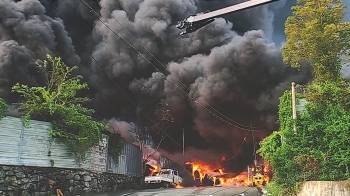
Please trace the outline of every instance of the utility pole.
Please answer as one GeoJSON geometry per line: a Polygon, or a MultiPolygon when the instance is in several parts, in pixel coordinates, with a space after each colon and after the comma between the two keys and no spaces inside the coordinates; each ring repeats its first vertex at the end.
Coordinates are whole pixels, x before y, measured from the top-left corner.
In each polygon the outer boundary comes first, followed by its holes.
{"type": "Polygon", "coordinates": [[[184,153],[185,149],[185,140],[184,131],[184,127],[182,131],[183,135],[182,133],[183,137],[183,156],[185,152],[184,153]]]}
{"type": "Polygon", "coordinates": [[[250,180],[251,182],[251,170],[249,165],[247,165],[247,175],[248,179],[247,177],[248,181],[248,186],[252,185],[251,184],[250,180]]]}
{"type": "Polygon", "coordinates": [[[140,187],[144,186],[143,185],[144,171],[144,159],[143,161],[144,155],[144,139],[143,134],[139,127],[136,124],[135,126],[136,131],[135,129],[137,135],[136,136],[138,140],[140,149],[140,159],[141,157],[140,164],[141,164],[140,167],[140,187]]]}
{"type": "MultiPolygon", "coordinates": [[[[293,120],[295,120],[297,116],[296,109],[296,101],[295,88],[295,84],[296,83],[292,82],[292,106],[293,120]]],[[[297,133],[295,124],[294,126],[294,131],[295,135],[297,133]]]]}

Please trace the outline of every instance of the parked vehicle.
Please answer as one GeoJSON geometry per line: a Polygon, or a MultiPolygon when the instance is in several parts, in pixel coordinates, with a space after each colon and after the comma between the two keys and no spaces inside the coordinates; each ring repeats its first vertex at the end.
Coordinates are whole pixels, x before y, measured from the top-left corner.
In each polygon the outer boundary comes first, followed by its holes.
{"type": "Polygon", "coordinates": [[[180,176],[178,171],[177,170],[169,169],[161,169],[156,175],[152,176],[146,176],[144,180],[146,186],[153,185],[158,185],[165,188],[174,187],[178,186],[176,185],[181,185],[183,181],[182,177],[180,176]]]}
{"type": "Polygon", "coordinates": [[[264,166],[265,165],[257,165],[259,166],[255,166],[253,172],[253,186],[258,187],[265,186],[267,184],[267,180],[265,175],[264,166]]]}

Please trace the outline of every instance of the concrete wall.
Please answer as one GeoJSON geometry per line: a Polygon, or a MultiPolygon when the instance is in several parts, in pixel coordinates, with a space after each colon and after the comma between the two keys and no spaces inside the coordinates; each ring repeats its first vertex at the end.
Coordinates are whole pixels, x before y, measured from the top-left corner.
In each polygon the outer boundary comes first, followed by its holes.
{"type": "Polygon", "coordinates": [[[72,196],[83,195],[87,193],[96,192],[94,193],[108,192],[122,190],[129,188],[137,189],[140,179],[132,176],[109,173],[88,171],[80,169],[69,169],[50,167],[17,166],[5,165],[0,165],[0,196],[49,196],[56,195],[56,189],[60,189],[65,196],[72,196]]]}
{"type": "Polygon", "coordinates": [[[349,196],[350,194],[350,181],[339,181],[341,182],[333,181],[309,181],[304,183],[300,192],[297,196],[349,196]]]}

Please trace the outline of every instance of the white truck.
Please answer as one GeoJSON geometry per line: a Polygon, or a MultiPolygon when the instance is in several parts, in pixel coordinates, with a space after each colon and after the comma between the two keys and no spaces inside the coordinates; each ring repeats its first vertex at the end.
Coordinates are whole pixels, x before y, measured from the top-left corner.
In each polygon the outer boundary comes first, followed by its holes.
{"type": "Polygon", "coordinates": [[[171,169],[161,169],[156,175],[152,176],[146,176],[144,180],[144,181],[146,185],[159,185],[162,187],[167,188],[172,187],[176,187],[177,185],[181,185],[183,181],[182,177],[180,177],[179,172],[175,170],[171,169]]]}

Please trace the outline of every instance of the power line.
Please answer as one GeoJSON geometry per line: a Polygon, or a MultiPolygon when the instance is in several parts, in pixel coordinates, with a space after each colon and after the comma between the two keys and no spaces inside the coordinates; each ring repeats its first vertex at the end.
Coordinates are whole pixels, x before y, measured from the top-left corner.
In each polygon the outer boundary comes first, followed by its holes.
{"type": "MultiPolygon", "coordinates": [[[[68,28],[70,29],[79,42],[88,53],[90,57],[94,60],[100,69],[106,74],[107,78],[111,80],[113,84],[117,87],[130,102],[137,108],[137,105],[125,92],[113,79],[102,67],[102,66],[97,60],[88,50],[80,39],[71,27],[66,23],[68,28]]],[[[182,145],[181,145],[177,142],[167,133],[162,129],[160,127],[160,129],[164,135],[168,136],[172,141],[180,147],[182,148],[182,145]]],[[[52,2],[53,1],[49,0],[50,3],[61,18],[62,18],[63,22],[65,22],[65,21],[60,13],[52,2]]],[[[141,109],[141,113],[149,120],[154,124],[153,120],[143,111],[141,109]]],[[[155,131],[153,127],[150,128],[154,131],[155,131]]],[[[86,0],[83,0],[85,4],[88,4],[84,1],[86,0]]],[[[190,154],[194,156],[194,154],[190,153],[190,154]]],[[[92,9],[90,6],[89,7],[92,9]]],[[[136,48],[135,50],[137,51],[136,48]]]]}
{"type": "MultiPolygon", "coordinates": [[[[223,122],[240,129],[247,131],[254,131],[258,132],[260,130],[253,130],[252,127],[247,126],[234,121],[217,110],[208,103],[204,101],[203,101],[205,105],[195,100],[194,98],[173,82],[167,79],[166,75],[163,73],[151,62],[140,52],[128,41],[120,34],[112,30],[109,25],[102,21],[101,18],[100,14],[99,14],[94,10],[93,10],[91,6],[87,4],[85,0],[80,0],[84,2],[84,4],[88,6],[94,14],[98,16],[100,22],[106,27],[116,36],[120,38],[125,42],[140,55],[140,57],[155,68],[157,72],[159,72],[165,79],[167,81],[172,84],[188,97],[195,103],[207,111],[207,112],[223,122]],[[207,106],[213,110],[213,111],[209,110],[206,106],[207,106]]],[[[106,11],[108,11],[110,15],[132,38],[137,41],[136,37],[132,35],[132,33],[121,23],[116,19],[110,11],[106,9],[106,11]]],[[[165,66],[144,46],[141,42],[140,44],[144,50],[145,49],[161,66],[167,70],[166,66],[165,66]]],[[[190,90],[179,78],[175,77],[178,82],[185,88],[188,90],[190,90]]]]}
{"type": "Polygon", "coordinates": [[[224,163],[222,162],[226,162],[230,160],[231,160],[236,157],[236,156],[240,151],[243,145],[246,140],[246,136],[247,137],[249,132],[248,131],[245,137],[244,137],[242,142],[239,148],[233,156],[228,159],[224,159],[226,160],[220,162],[224,163]]]}
{"type": "MultiPolygon", "coordinates": [[[[117,86],[126,98],[136,107],[137,107],[137,105],[124,91],[113,79],[102,67],[100,63],[97,60],[88,50],[80,39],[71,27],[67,24],[67,26],[72,32],[79,42],[88,53],[91,58],[95,61],[98,66],[106,75],[113,83],[113,84],[117,86]]],[[[161,143],[165,138],[166,135],[169,138],[176,144],[180,147],[182,147],[182,145],[181,145],[177,142],[167,133],[164,130],[160,129],[163,132],[162,137],[159,143],[155,152],[153,153],[157,152],[159,147],[161,143]]],[[[63,22],[64,20],[61,14],[60,13],[50,0],[49,1],[58,14],[62,18],[63,22]]],[[[142,112],[145,116],[147,118],[152,122],[154,121],[146,114],[142,111],[142,112]]],[[[234,156],[231,158],[230,159],[234,158],[238,153],[238,152],[241,148],[243,144],[243,142],[240,147],[234,156]]],[[[187,151],[187,153],[191,154],[191,155],[195,156],[195,155],[187,151]]],[[[140,54],[135,48],[133,49],[138,52],[140,54]]],[[[87,3],[83,0],[85,4],[87,3]]],[[[155,131],[153,128],[153,127],[151,128],[155,131]]],[[[203,108],[207,109],[204,107],[203,107],[203,108]]],[[[99,20],[102,22],[100,19],[99,20]]]]}
{"type": "MultiPolygon", "coordinates": [[[[107,25],[101,19],[101,17],[99,17],[99,21],[103,24],[115,35],[122,39],[132,48],[145,60],[149,63],[151,63],[148,59],[143,56],[135,47],[118,33],[116,33],[107,25]]],[[[126,97],[132,102],[135,107],[137,107],[137,105],[119,86],[114,80],[109,77],[116,86],[118,86],[126,97]]],[[[178,143],[171,137],[161,129],[162,132],[166,135],[174,142],[179,146],[181,147],[183,146],[178,143]]],[[[85,0],[81,0],[84,4],[88,6],[92,11],[93,12],[99,16],[97,12],[92,9],[90,5],[87,4],[85,0]]],[[[153,120],[148,116],[146,114],[145,117],[146,117],[154,124],[153,120]]],[[[104,70],[100,64],[99,64],[95,58],[94,59],[101,69],[104,70]]],[[[153,127],[151,127],[154,131],[155,131],[153,127]]],[[[142,113],[144,114],[143,110],[142,113]]]]}
{"type": "MultiPolygon", "coordinates": [[[[112,81],[115,86],[119,88],[119,89],[128,100],[136,107],[137,107],[137,105],[125,92],[113,79],[110,75],[108,75],[104,69],[103,70],[102,66],[92,54],[88,52],[90,57],[93,59],[101,70],[104,71],[104,72],[108,78],[109,79],[112,81]]],[[[84,48],[87,52],[88,51],[84,44],[83,43],[71,27],[67,24],[67,26],[72,32],[79,42],[84,48]]],[[[63,21],[63,18],[59,11],[57,9],[53,4],[51,0],[49,0],[49,1],[55,10],[60,16],[62,19],[63,21]]],[[[146,117],[148,117],[147,114],[146,117]]]]}
{"type": "MultiPolygon", "coordinates": [[[[156,66],[141,54],[134,46],[118,33],[116,33],[107,25],[101,20],[101,16],[88,5],[85,1],[86,0],[82,0],[80,1],[84,1],[85,5],[86,5],[99,17],[99,21],[107,27],[112,33],[120,38],[121,38],[132,48],[145,60],[154,67],[156,68],[157,72],[158,72],[164,75],[164,73],[161,73],[156,66]]],[[[192,99],[195,103],[199,105],[211,114],[213,113],[187,93],[184,90],[174,83],[170,81],[165,77],[165,78],[168,82],[173,84],[185,94],[192,99]]],[[[242,127],[239,127],[224,120],[219,117],[215,114],[213,114],[214,117],[218,117],[219,118],[223,121],[238,128],[248,131],[252,131],[250,132],[257,131],[252,129],[252,125],[251,123],[250,129],[242,127]]],[[[151,54],[151,55],[162,67],[167,68],[146,48],[141,42],[141,45],[147,52],[151,54]]],[[[243,145],[248,134],[248,132],[246,136],[246,137],[245,137],[235,155],[227,160],[225,161],[228,161],[232,159],[238,154],[241,149],[243,145]]],[[[116,19],[111,15],[113,14],[109,12],[112,17],[125,29],[132,38],[136,40],[136,38],[116,19]]],[[[165,132],[161,129],[161,131],[173,141],[180,147],[182,146],[178,143],[171,137],[165,132]]],[[[177,78],[176,79],[184,86],[188,89],[188,87],[181,82],[182,81],[177,78]]],[[[228,120],[229,118],[219,112],[219,114],[221,114],[227,118],[228,120]]],[[[211,107],[208,103],[208,105],[216,111],[215,108],[211,107]]],[[[192,155],[194,154],[190,153],[188,153],[192,155]]],[[[236,122],[234,121],[230,119],[231,121],[236,122]]]]}

